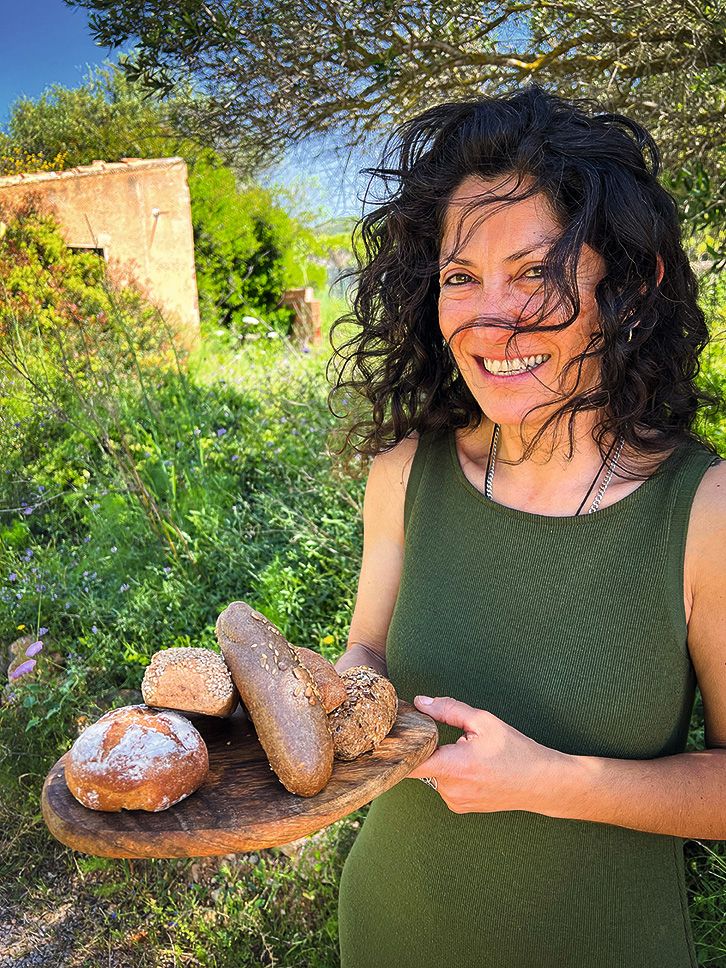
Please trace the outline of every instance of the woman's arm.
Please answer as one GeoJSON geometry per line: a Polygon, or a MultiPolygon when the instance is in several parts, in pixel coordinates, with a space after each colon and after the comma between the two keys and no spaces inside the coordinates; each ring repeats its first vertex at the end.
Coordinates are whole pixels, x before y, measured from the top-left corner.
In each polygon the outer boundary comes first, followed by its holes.
{"type": "Polygon", "coordinates": [[[334,665],[338,673],[356,665],[366,665],[387,676],[385,648],[388,629],[398,593],[403,559],[404,537],[403,518],[406,487],[417,444],[417,437],[409,437],[400,442],[387,452],[379,454],[373,459],[366,486],[363,510],[363,554],[355,604],[350,627],[347,649],[334,665]]]}

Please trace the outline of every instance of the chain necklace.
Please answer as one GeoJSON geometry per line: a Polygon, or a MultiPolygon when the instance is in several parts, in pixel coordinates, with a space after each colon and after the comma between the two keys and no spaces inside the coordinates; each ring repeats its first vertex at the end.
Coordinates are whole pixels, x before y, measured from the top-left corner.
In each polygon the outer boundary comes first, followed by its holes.
{"type": "MultiPolygon", "coordinates": [[[[487,466],[485,481],[485,496],[492,501],[492,486],[500,426],[496,423],[492,439],[487,466]]],[[[621,436],[618,441],[616,453],[598,492],[587,513],[592,513],[596,511],[609,484],[620,456],[626,438],[621,436]]],[[[615,444],[613,443],[598,470],[576,513],[578,515],[597,481],[602,471],[609,459],[615,444]]]]}

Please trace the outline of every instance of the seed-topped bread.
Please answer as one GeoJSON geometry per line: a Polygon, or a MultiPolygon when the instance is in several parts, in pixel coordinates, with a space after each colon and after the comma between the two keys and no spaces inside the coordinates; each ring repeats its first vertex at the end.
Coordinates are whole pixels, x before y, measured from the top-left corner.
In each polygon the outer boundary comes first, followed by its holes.
{"type": "Polygon", "coordinates": [[[390,680],[364,665],[349,667],[340,674],[346,688],[347,699],[328,715],[328,719],[333,739],[335,759],[351,760],[379,746],[394,725],[398,711],[398,700],[395,688],[390,680]]]}
{"type": "Polygon", "coordinates": [[[173,709],[185,712],[221,717],[229,716],[238,705],[239,695],[228,667],[221,655],[209,649],[192,647],[173,647],[154,653],[144,675],[141,688],[144,701],[148,706],[173,709]]]}

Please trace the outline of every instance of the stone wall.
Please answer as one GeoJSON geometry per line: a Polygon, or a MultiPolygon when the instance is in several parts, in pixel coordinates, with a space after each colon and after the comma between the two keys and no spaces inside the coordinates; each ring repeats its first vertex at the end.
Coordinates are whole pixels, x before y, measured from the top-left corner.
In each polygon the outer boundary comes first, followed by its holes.
{"type": "Polygon", "coordinates": [[[135,283],[160,310],[172,329],[179,334],[181,344],[190,350],[199,343],[199,316],[190,203],[186,164],[182,158],[150,159],[124,159],[118,163],[97,162],[61,172],[44,172],[0,178],[0,208],[9,215],[31,198],[58,221],[67,244],[70,248],[99,250],[108,262],[110,277],[120,284],[135,283]]]}

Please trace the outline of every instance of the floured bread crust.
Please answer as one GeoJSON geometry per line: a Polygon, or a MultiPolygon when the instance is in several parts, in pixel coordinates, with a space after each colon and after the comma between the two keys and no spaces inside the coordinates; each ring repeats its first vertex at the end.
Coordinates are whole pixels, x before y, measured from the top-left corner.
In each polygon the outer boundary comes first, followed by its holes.
{"type": "Polygon", "coordinates": [[[65,779],[69,790],[77,800],[90,809],[114,812],[137,809],[158,812],[176,804],[196,790],[206,778],[209,768],[207,747],[197,729],[180,713],[154,710],[143,704],[112,709],[84,730],[72,746],[65,766],[65,779]]]}

